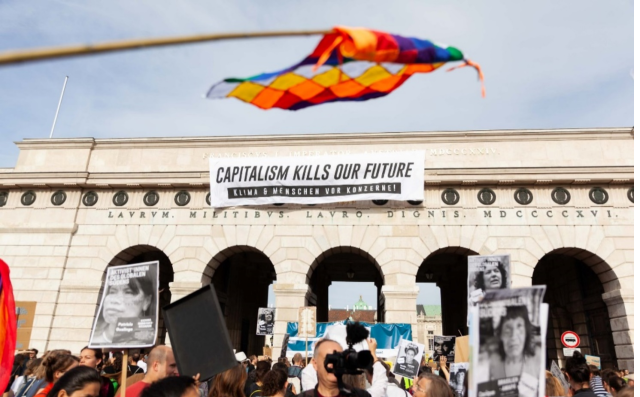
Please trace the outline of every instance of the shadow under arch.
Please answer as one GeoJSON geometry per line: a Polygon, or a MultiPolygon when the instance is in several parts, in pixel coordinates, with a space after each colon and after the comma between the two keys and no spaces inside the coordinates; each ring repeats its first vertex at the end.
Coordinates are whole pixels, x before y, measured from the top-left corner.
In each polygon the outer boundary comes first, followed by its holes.
{"type": "MultiPolygon", "coordinates": [[[[438,324],[433,324],[433,335],[468,335],[467,318],[467,297],[468,257],[479,253],[465,247],[453,246],[441,248],[429,254],[423,261],[416,276],[416,283],[435,283],[440,289],[441,311],[442,321],[440,330],[437,329],[438,324]]],[[[420,338],[421,331],[427,335],[421,338],[419,343],[425,343],[425,346],[432,346],[432,337],[428,337],[428,330],[422,330],[419,318],[418,333],[420,338]]],[[[430,320],[424,317],[423,322],[427,322],[430,320]]]]}
{"type": "Polygon", "coordinates": [[[307,275],[307,282],[311,289],[311,293],[308,299],[308,304],[317,308],[317,322],[329,322],[329,287],[332,282],[373,282],[377,288],[377,312],[361,310],[358,314],[352,312],[352,315],[364,315],[353,320],[384,322],[384,301],[381,291],[384,281],[384,275],[380,266],[374,257],[367,252],[359,248],[350,246],[337,246],[329,249],[320,254],[313,262],[309,268],[307,275]]]}
{"type": "Polygon", "coordinates": [[[161,250],[156,247],[149,245],[137,245],[124,249],[111,259],[102,275],[101,282],[102,282],[97,302],[96,313],[100,305],[104,291],[105,281],[108,267],[110,267],[148,262],[159,261],[159,282],[158,287],[159,291],[158,302],[158,332],[156,340],[156,344],[164,344],[166,337],[166,329],[164,322],[162,308],[171,302],[171,296],[170,283],[174,281],[174,273],[173,266],[168,256],[161,250]]]}
{"type": "Polygon", "coordinates": [[[248,356],[252,354],[262,355],[262,347],[266,344],[272,345],[271,339],[265,341],[265,336],[256,336],[258,309],[268,307],[269,286],[276,280],[276,273],[275,268],[269,257],[257,248],[244,245],[238,245],[224,249],[212,257],[204,271],[202,278],[203,286],[212,283],[216,292],[234,350],[244,352],[248,356]]]}
{"type": "Polygon", "coordinates": [[[564,360],[560,336],[564,331],[572,330],[578,333],[581,339],[580,347],[583,354],[600,356],[602,368],[611,368],[617,366],[617,361],[608,308],[602,297],[605,292],[620,288],[618,280],[611,276],[611,267],[598,256],[586,250],[578,248],[560,248],[552,251],[543,256],[535,266],[532,278],[532,285],[547,285],[544,302],[549,304],[549,320],[547,332],[547,365],[553,360],[564,360]]]}

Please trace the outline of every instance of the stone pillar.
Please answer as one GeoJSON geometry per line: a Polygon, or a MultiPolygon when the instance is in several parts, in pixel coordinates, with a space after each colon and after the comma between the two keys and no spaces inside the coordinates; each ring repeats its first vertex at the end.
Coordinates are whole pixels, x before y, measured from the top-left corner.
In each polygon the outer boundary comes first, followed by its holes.
{"type": "Polygon", "coordinates": [[[419,291],[418,285],[386,285],[382,286],[382,294],[384,295],[385,311],[385,323],[406,323],[411,324],[414,339],[418,337],[416,302],[419,291]]]}
{"type": "Polygon", "coordinates": [[[276,313],[275,316],[274,341],[272,355],[279,358],[282,347],[282,341],[287,329],[287,322],[298,322],[298,308],[306,306],[308,297],[311,293],[309,286],[306,284],[283,284],[275,283],[273,287],[275,298],[276,313]]]}
{"type": "Polygon", "coordinates": [[[609,291],[602,295],[603,300],[607,306],[609,314],[615,347],[618,368],[623,368],[628,369],[630,373],[634,373],[634,351],[633,347],[634,339],[634,291],[626,289],[609,291]]]}

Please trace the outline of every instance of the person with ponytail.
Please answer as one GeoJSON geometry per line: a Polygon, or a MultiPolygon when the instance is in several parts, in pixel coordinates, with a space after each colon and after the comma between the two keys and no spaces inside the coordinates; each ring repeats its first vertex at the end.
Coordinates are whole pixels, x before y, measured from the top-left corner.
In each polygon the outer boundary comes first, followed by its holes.
{"type": "Polygon", "coordinates": [[[79,362],[78,358],[69,354],[51,354],[43,359],[42,365],[43,365],[45,372],[45,381],[47,382],[47,386],[40,390],[35,396],[38,397],[46,397],[52,389],[57,381],[68,371],[78,366],[79,362]]]}
{"type": "Polygon", "coordinates": [[[568,358],[565,365],[571,390],[573,391],[573,396],[588,397],[596,397],[596,395],[590,387],[590,378],[591,372],[589,366],[588,366],[584,357],[580,352],[574,351],[573,356],[568,358]]]}
{"type": "Polygon", "coordinates": [[[75,366],[64,373],[56,382],[51,384],[52,386],[45,397],[99,397],[101,382],[101,376],[96,370],[85,366],[75,366]]]}

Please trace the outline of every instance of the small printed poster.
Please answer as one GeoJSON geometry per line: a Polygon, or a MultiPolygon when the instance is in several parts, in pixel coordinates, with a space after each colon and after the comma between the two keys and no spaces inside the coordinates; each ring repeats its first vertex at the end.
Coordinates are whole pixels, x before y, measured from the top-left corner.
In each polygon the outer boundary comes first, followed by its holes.
{"type": "Polygon", "coordinates": [[[438,362],[441,356],[447,356],[447,363],[453,363],[455,360],[455,350],[456,336],[434,336],[434,346],[433,361],[438,362]]]}
{"type": "Polygon", "coordinates": [[[158,307],[159,261],[108,267],[101,302],[94,321],[89,343],[90,348],[136,348],[153,346],[156,342],[158,317],[158,307]]]}
{"type": "Polygon", "coordinates": [[[275,308],[259,308],[258,312],[258,316],[257,329],[256,335],[260,335],[264,336],[269,335],[273,335],[273,332],[275,320],[275,308]]]}
{"type": "Polygon", "coordinates": [[[469,362],[464,362],[460,363],[452,363],[450,366],[450,378],[449,383],[451,387],[455,392],[457,397],[461,397],[465,395],[466,387],[466,382],[469,366],[469,362]]]}
{"type": "Polygon", "coordinates": [[[396,358],[396,362],[393,368],[393,373],[407,378],[412,379],[417,376],[424,352],[424,345],[410,341],[405,339],[401,339],[398,348],[398,354],[396,358]]]}

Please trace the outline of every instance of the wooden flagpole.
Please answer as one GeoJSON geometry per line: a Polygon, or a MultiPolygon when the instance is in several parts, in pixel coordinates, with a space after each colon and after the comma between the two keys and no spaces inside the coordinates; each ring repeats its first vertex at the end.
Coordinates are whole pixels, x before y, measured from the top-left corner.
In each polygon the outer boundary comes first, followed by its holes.
{"type": "Polygon", "coordinates": [[[27,50],[17,50],[0,52],[0,65],[67,57],[87,55],[99,53],[112,52],[152,47],[187,44],[202,42],[222,40],[252,38],[301,36],[329,34],[331,30],[305,30],[301,31],[246,32],[209,34],[173,37],[167,37],[144,39],[137,39],[91,44],[82,44],[67,46],[38,48],[27,50]]]}
{"type": "Polygon", "coordinates": [[[123,358],[121,374],[121,379],[119,389],[121,390],[120,395],[120,397],[125,397],[126,395],[127,379],[128,368],[129,350],[125,349],[123,354],[123,358]]]}

